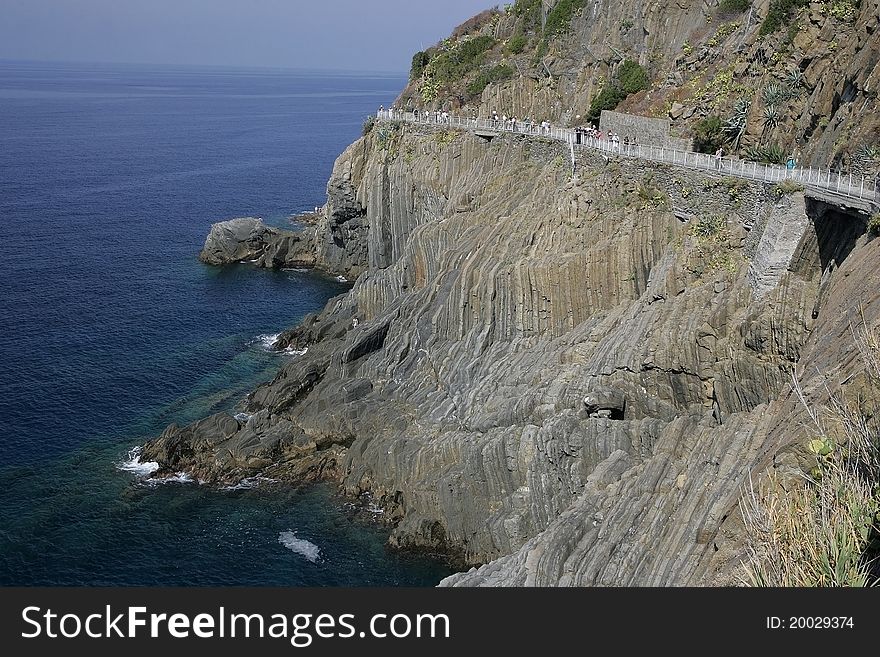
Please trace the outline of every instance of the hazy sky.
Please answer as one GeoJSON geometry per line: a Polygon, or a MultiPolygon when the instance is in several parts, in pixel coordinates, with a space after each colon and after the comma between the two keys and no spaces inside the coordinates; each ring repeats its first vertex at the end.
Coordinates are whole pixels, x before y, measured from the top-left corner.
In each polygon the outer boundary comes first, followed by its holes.
{"type": "Polygon", "coordinates": [[[480,11],[497,3],[489,0],[0,0],[0,59],[255,66],[390,71],[408,71],[411,54],[446,37],[453,27],[480,11]]]}

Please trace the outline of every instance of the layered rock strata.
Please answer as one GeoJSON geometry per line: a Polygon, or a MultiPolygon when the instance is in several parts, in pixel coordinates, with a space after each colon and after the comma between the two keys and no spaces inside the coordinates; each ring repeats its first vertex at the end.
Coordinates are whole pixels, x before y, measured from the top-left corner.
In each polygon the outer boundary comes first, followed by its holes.
{"type": "Polygon", "coordinates": [[[189,471],[208,482],[227,482],[260,473],[296,481],[331,478],[352,496],[370,492],[394,523],[393,545],[444,549],[469,565],[488,564],[445,581],[455,585],[687,584],[728,582],[737,568],[742,532],[736,525],[737,501],[749,477],[803,437],[789,383],[804,367],[827,366],[852,345],[844,330],[848,307],[876,299],[848,264],[878,258],[875,245],[864,242],[864,219],[805,201],[801,193],[668,166],[586,154],[573,173],[564,148],[549,141],[504,136],[488,142],[466,133],[388,125],[353,144],[338,160],[328,189],[328,202],[314,235],[314,263],[359,276],[352,290],[280,337],[276,346],[306,351],[286,361],[275,378],[248,395],[246,423],[223,413],[185,428],[173,426],[146,447],[143,457],[158,461],[165,472],[189,471]]]}

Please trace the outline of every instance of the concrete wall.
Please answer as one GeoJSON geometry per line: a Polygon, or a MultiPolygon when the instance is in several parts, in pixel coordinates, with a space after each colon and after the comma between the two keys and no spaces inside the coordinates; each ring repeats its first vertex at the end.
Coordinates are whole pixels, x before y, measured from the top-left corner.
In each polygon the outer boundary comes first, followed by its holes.
{"type": "Polygon", "coordinates": [[[623,138],[628,137],[642,144],[674,148],[680,150],[690,150],[690,141],[669,135],[670,121],[664,118],[652,118],[604,110],[601,114],[599,128],[605,134],[612,130],[623,138]]]}

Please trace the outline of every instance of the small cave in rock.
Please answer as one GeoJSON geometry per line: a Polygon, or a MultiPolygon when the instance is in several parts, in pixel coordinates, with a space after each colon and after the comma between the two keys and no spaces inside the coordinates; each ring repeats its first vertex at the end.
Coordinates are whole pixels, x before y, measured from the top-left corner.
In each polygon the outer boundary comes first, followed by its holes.
{"type": "Polygon", "coordinates": [[[819,264],[823,273],[833,264],[837,268],[854,248],[857,240],[865,233],[866,225],[862,215],[854,211],[848,211],[833,205],[817,200],[807,199],[807,211],[812,220],[815,230],[818,250],[819,264]]]}
{"type": "Polygon", "coordinates": [[[612,387],[600,386],[594,388],[587,393],[583,400],[584,411],[588,417],[606,419],[619,421],[625,419],[626,397],[623,392],[612,387]]]}

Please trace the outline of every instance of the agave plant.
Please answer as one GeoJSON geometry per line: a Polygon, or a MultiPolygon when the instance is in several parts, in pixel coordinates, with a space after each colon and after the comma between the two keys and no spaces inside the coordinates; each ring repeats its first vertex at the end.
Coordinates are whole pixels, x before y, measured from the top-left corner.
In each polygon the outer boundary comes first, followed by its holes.
{"type": "Polygon", "coordinates": [[[777,144],[771,144],[763,148],[765,159],[768,163],[784,164],[786,160],[786,154],[783,148],[777,144]]]}
{"type": "Polygon", "coordinates": [[[771,104],[764,108],[763,116],[765,125],[765,129],[772,129],[778,126],[781,117],[778,109],[776,105],[771,104]]]}
{"type": "Polygon", "coordinates": [[[790,90],[791,89],[796,89],[804,85],[805,77],[803,72],[798,68],[793,68],[788,74],[786,78],[786,82],[790,90]]]}
{"type": "Polygon", "coordinates": [[[746,149],[746,155],[747,159],[770,164],[784,164],[786,160],[786,154],[782,147],[777,144],[771,144],[767,145],[759,145],[750,147],[746,149]]]}
{"type": "Polygon", "coordinates": [[[765,105],[770,106],[776,106],[781,102],[787,100],[787,93],[784,87],[777,82],[770,82],[764,89],[762,93],[762,97],[765,105]]]}
{"type": "Polygon", "coordinates": [[[724,131],[730,135],[734,135],[734,150],[738,149],[739,143],[742,136],[746,131],[748,115],[751,108],[751,101],[745,97],[740,97],[735,104],[731,114],[726,121],[724,127],[724,131]]]}
{"type": "Polygon", "coordinates": [[[861,144],[855,151],[852,156],[852,166],[853,172],[859,175],[867,175],[876,170],[878,163],[880,163],[880,146],[873,144],[861,144]]]}

